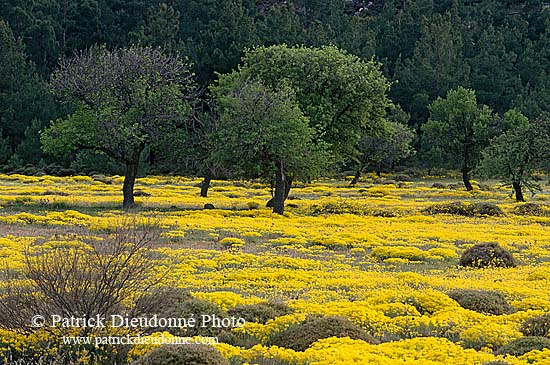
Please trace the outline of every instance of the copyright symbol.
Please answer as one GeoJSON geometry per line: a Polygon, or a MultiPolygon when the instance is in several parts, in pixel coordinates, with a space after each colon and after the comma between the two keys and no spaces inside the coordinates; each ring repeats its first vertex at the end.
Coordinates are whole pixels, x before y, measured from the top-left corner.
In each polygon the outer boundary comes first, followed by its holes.
{"type": "Polygon", "coordinates": [[[44,316],[40,315],[36,315],[32,317],[31,322],[32,326],[38,328],[43,327],[45,324],[46,320],[44,316]]]}

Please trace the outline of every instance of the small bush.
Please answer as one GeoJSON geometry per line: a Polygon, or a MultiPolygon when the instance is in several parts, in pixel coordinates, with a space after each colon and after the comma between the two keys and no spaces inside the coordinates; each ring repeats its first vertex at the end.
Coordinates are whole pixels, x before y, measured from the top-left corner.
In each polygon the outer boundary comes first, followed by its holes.
{"type": "Polygon", "coordinates": [[[423,212],[431,215],[440,214],[447,214],[464,216],[468,217],[483,216],[503,216],[505,215],[501,208],[492,203],[482,202],[478,203],[468,204],[461,202],[452,202],[448,203],[435,204],[423,210],[423,212]]]}
{"type": "Polygon", "coordinates": [[[439,182],[436,182],[432,184],[431,188],[436,189],[445,189],[448,187],[444,184],[439,182]]]}
{"type": "Polygon", "coordinates": [[[507,301],[503,294],[495,291],[477,290],[456,289],[450,292],[448,296],[460,304],[461,307],[481,313],[500,315],[513,312],[513,308],[507,301]]]}
{"type": "Polygon", "coordinates": [[[303,322],[277,333],[270,338],[269,343],[276,346],[292,349],[296,351],[304,351],[313,343],[321,339],[332,337],[349,337],[353,339],[360,339],[370,343],[376,343],[376,340],[362,328],[356,325],[346,318],[338,316],[310,316],[303,322]]]}
{"type": "Polygon", "coordinates": [[[546,314],[530,318],[523,322],[522,327],[521,325],[520,331],[526,336],[550,336],[550,314],[546,314]]]}
{"type": "Polygon", "coordinates": [[[185,346],[177,345],[165,345],[157,348],[140,359],[133,363],[136,365],[217,365],[229,365],[228,361],[224,358],[218,350],[213,347],[206,345],[200,345],[194,344],[185,346]]]}
{"type": "Polygon", "coordinates": [[[526,203],[521,205],[517,206],[513,209],[513,213],[517,215],[528,216],[541,216],[545,215],[544,211],[541,205],[534,203],[526,203]]]}
{"type": "Polygon", "coordinates": [[[448,203],[435,204],[423,210],[425,213],[433,215],[438,214],[446,214],[466,216],[473,216],[472,212],[467,204],[460,202],[452,202],[448,203]]]}
{"type": "Polygon", "coordinates": [[[410,176],[405,174],[396,174],[398,175],[394,175],[393,178],[394,180],[399,182],[410,181],[412,180],[410,176]]]}
{"type": "Polygon", "coordinates": [[[516,267],[515,261],[511,253],[507,250],[503,248],[496,243],[482,243],[475,245],[464,252],[461,257],[459,263],[460,266],[469,267],[485,268],[486,267],[516,267]]]}
{"type": "Polygon", "coordinates": [[[495,204],[491,203],[483,202],[479,202],[481,203],[475,203],[470,206],[470,208],[474,215],[497,216],[503,216],[505,215],[502,209],[495,204]]]}
{"type": "Polygon", "coordinates": [[[545,337],[535,336],[528,336],[517,339],[502,347],[496,353],[500,355],[505,355],[520,356],[525,354],[531,351],[536,350],[550,349],[550,339],[545,337]]]}
{"type": "MultiPolygon", "coordinates": [[[[147,296],[141,299],[137,306],[141,316],[151,316],[156,315],[160,318],[194,318],[200,324],[202,315],[213,315],[219,318],[226,318],[228,314],[215,304],[207,301],[192,297],[188,292],[183,289],[167,288],[160,288],[153,291],[147,296]]],[[[163,327],[155,328],[148,328],[146,332],[150,333],[166,331],[176,336],[217,336],[221,329],[210,326],[203,327],[199,325],[193,327],[181,328],[167,328],[163,327]]]]}
{"type": "Polygon", "coordinates": [[[293,313],[293,310],[284,303],[273,303],[265,302],[267,303],[262,303],[247,305],[238,305],[228,310],[229,316],[233,316],[243,318],[248,322],[252,322],[264,324],[268,321],[287,314],[293,313]]]}

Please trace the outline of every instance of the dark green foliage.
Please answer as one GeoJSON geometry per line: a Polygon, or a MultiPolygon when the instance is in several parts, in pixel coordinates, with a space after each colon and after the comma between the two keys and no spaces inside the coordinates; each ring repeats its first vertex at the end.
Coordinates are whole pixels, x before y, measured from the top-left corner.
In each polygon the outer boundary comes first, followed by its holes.
{"type": "Polygon", "coordinates": [[[527,203],[516,206],[513,210],[514,214],[526,216],[541,216],[545,214],[544,210],[541,205],[540,205],[536,203],[527,203]]]}
{"type": "Polygon", "coordinates": [[[6,162],[9,155],[24,141],[26,145],[19,147],[19,158],[13,160],[19,167],[28,163],[36,163],[40,160],[41,156],[38,140],[38,130],[44,125],[40,120],[46,121],[55,116],[55,105],[52,98],[47,91],[46,84],[37,74],[34,66],[26,58],[23,45],[15,38],[10,27],[4,20],[0,19],[0,163],[6,162]]]}
{"type": "Polygon", "coordinates": [[[469,191],[473,190],[470,180],[470,175],[477,165],[481,156],[481,151],[487,144],[490,138],[490,127],[493,123],[494,117],[493,112],[486,106],[478,106],[475,91],[461,87],[448,91],[445,99],[440,97],[429,106],[430,116],[428,122],[422,126],[423,138],[423,147],[427,158],[434,158],[430,166],[439,166],[460,169],[465,187],[469,191]]]}
{"type": "Polygon", "coordinates": [[[479,290],[457,289],[450,292],[448,296],[459,303],[461,307],[481,313],[499,315],[511,313],[514,309],[510,305],[502,293],[495,291],[479,290]]]}
{"type": "MultiPolygon", "coordinates": [[[[2,0],[0,6],[0,127],[10,149],[0,147],[0,151],[12,155],[20,143],[27,139],[25,133],[34,119],[43,124],[73,110],[59,112],[45,86],[59,59],[97,44],[105,45],[109,49],[126,47],[136,43],[163,47],[168,53],[188,56],[193,63],[200,85],[205,86],[217,78],[216,73],[226,73],[236,69],[246,49],[262,46],[280,45],[315,47],[334,45],[366,61],[373,59],[381,62],[384,75],[393,82],[389,96],[411,117],[409,123],[417,133],[415,163],[429,169],[448,164],[457,167],[451,143],[440,144],[422,134],[430,113],[428,106],[451,90],[461,86],[474,90],[480,103],[488,106],[500,115],[514,107],[533,120],[550,108],[550,32],[547,25],[550,10],[545,2],[540,0],[518,2],[489,0],[473,1],[394,0],[356,1],[330,0],[323,1],[181,0],[170,1],[146,0],[46,0],[42,1],[2,0]]],[[[150,157],[151,168],[166,173],[202,174],[214,168],[204,163],[204,149],[181,142],[188,130],[181,121],[177,145],[172,138],[156,138],[158,152],[150,157]]],[[[11,169],[29,163],[42,165],[40,154],[32,155],[33,143],[26,143],[10,162],[11,169]]],[[[333,144],[342,133],[359,135],[348,125],[338,130],[328,128],[325,140],[333,144]]],[[[344,112],[350,99],[360,106],[364,104],[348,89],[348,101],[326,88],[326,94],[343,100],[336,113],[344,112]]],[[[305,68],[300,75],[306,89],[320,79],[305,68]]],[[[48,157],[47,163],[53,162],[67,167],[74,155],[63,159],[48,157]]],[[[312,124],[326,125],[326,119],[312,117],[312,124]]],[[[351,143],[338,146],[352,149],[357,146],[351,143]]],[[[325,88],[321,87],[315,90],[321,96],[325,88]]],[[[312,110],[304,111],[307,117],[313,116],[312,110]]],[[[501,132],[500,126],[490,132],[501,132]]],[[[350,120],[362,119],[352,115],[350,120]]],[[[317,112],[327,114],[320,107],[317,112]]]]}
{"type": "Polygon", "coordinates": [[[462,255],[459,262],[459,266],[480,268],[491,267],[516,267],[515,261],[511,253],[497,244],[499,243],[480,243],[468,248],[462,255]]]}
{"type": "Polygon", "coordinates": [[[550,314],[545,314],[539,316],[533,317],[526,320],[522,323],[520,330],[525,336],[543,336],[550,337],[550,314]]]}
{"type": "Polygon", "coordinates": [[[304,351],[312,344],[320,339],[332,337],[349,337],[353,339],[360,339],[370,343],[376,343],[376,340],[362,328],[356,325],[346,318],[337,316],[310,316],[303,322],[275,334],[270,338],[269,343],[276,346],[292,349],[296,351],[304,351]]]}
{"type": "Polygon", "coordinates": [[[292,308],[283,303],[271,302],[262,303],[247,305],[238,305],[228,310],[228,315],[243,318],[248,322],[253,322],[265,324],[267,321],[293,312],[292,308]]]}
{"type": "Polygon", "coordinates": [[[550,349],[550,339],[545,337],[535,336],[527,336],[515,340],[504,346],[500,348],[496,352],[496,354],[501,355],[505,355],[520,356],[534,350],[550,349]]]}
{"type": "Polygon", "coordinates": [[[132,364],[136,365],[229,365],[228,361],[224,358],[218,350],[211,346],[194,344],[190,345],[164,345],[155,349],[132,364]]]}
{"type": "Polygon", "coordinates": [[[314,130],[316,138],[324,140],[330,147],[335,157],[345,160],[355,156],[357,144],[363,131],[374,132],[383,130],[383,123],[387,108],[390,104],[386,94],[389,88],[389,83],[381,73],[379,64],[361,59],[335,47],[327,46],[319,48],[293,47],[282,46],[261,47],[246,53],[238,73],[234,73],[231,77],[246,80],[253,78],[260,79],[268,88],[279,89],[287,85],[294,90],[299,108],[308,119],[310,127],[314,130]]]}
{"type": "Polygon", "coordinates": [[[425,213],[434,215],[435,214],[447,214],[467,216],[472,216],[472,213],[468,205],[462,202],[453,202],[447,203],[436,204],[429,207],[423,210],[425,213]]]}
{"type": "Polygon", "coordinates": [[[123,204],[124,208],[132,208],[134,204],[133,189],[142,155],[146,148],[161,135],[172,133],[176,130],[179,122],[188,116],[190,108],[188,103],[195,85],[190,67],[184,59],[167,55],[157,48],[134,46],[111,51],[98,46],[62,60],[50,79],[50,85],[54,93],[68,103],[74,106],[76,110],[65,118],[56,120],[41,136],[44,151],[53,155],[57,155],[84,150],[90,150],[102,153],[125,166],[125,177],[123,189],[124,200],[123,204]]]}
{"type": "MultiPolygon", "coordinates": [[[[423,210],[423,212],[431,215],[440,214],[447,214],[464,216],[468,217],[483,216],[503,216],[505,215],[501,208],[494,204],[485,202],[472,203],[454,202],[446,203],[435,204],[423,210]]],[[[439,188],[438,184],[435,188],[439,188]]]]}
{"type": "Polygon", "coordinates": [[[503,216],[505,215],[502,209],[495,204],[494,203],[482,202],[479,202],[471,204],[470,208],[474,215],[477,216],[503,216]]]}
{"type": "Polygon", "coordinates": [[[213,90],[217,97],[221,112],[218,129],[213,136],[213,148],[212,157],[213,161],[229,168],[240,178],[261,178],[274,185],[273,213],[283,214],[285,201],[293,181],[299,180],[306,181],[319,176],[329,163],[329,157],[326,145],[322,143],[314,143],[314,130],[308,126],[308,120],[298,107],[293,91],[287,87],[273,92],[259,82],[249,82],[237,79],[232,74],[221,78],[218,86],[213,90]]]}
{"type": "Polygon", "coordinates": [[[482,159],[479,170],[485,177],[498,177],[507,185],[512,187],[517,201],[524,201],[523,189],[526,188],[532,191],[540,190],[533,173],[547,160],[548,142],[548,132],[550,128],[550,120],[543,118],[534,121],[530,123],[528,119],[516,110],[511,110],[506,113],[504,120],[510,129],[492,140],[490,146],[485,149],[482,154],[482,159]]]}

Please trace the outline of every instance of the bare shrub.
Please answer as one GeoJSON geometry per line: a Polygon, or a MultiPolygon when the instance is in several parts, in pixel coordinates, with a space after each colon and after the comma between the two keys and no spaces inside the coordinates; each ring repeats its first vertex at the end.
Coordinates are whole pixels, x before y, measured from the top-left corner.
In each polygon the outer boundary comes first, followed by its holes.
{"type": "MultiPolygon", "coordinates": [[[[149,254],[151,245],[159,239],[161,231],[160,222],[154,219],[147,219],[136,216],[126,216],[115,223],[114,227],[107,232],[97,236],[83,230],[59,241],[59,237],[49,244],[35,244],[25,250],[25,266],[20,274],[6,270],[4,279],[7,284],[0,294],[0,327],[21,331],[28,334],[39,330],[32,327],[31,318],[36,315],[41,315],[48,319],[55,315],[65,317],[92,318],[96,316],[107,317],[113,314],[124,314],[131,313],[138,297],[160,281],[163,276],[157,274],[156,263],[149,254]]],[[[78,333],[74,333],[75,328],[71,328],[71,335],[83,336],[98,333],[107,329],[78,328],[78,333]]],[[[44,327],[40,331],[50,331],[58,337],[64,330],[59,328],[51,329],[44,327]]],[[[104,348],[101,355],[111,353],[110,349],[104,348]]],[[[72,359],[74,354],[68,349],[68,357],[72,359]]],[[[102,363],[107,364],[112,363],[104,359],[102,363]]],[[[118,356],[122,356],[124,351],[119,351],[118,356]]]]}

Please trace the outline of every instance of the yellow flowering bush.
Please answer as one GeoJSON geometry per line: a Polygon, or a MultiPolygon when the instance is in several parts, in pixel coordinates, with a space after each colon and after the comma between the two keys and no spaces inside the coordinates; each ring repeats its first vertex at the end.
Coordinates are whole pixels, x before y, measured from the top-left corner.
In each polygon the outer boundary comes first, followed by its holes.
{"type": "MultiPolygon", "coordinates": [[[[263,323],[248,323],[230,332],[256,341],[245,348],[226,343],[215,345],[225,357],[235,363],[260,364],[279,361],[300,365],[323,364],[409,364],[414,365],[479,364],[500,359],[512,365],[549,364],[549,350],[531,352],[521,356],[495,356],[492,351],[523,335],[518,331],[525,320],[550,311],[550,217],[543,215],[518,215],[505,190],[478,188],[471,192],[453,188],[432,190],[433,178],[396,185],[373,185],[377,176],[370,176],[355,188],[337,180],[324,180],[296,186],[291,191],[291,205],[284,216],[274,216],[264,203],[270,198],[270,190],[260,182],[213,181],[208,199],[199,197],[198,179],[175,177],[149,176],[137,180],[135,189],[145,192],[136,198],[142,217],[155,217],[162,221],[162,234],[149,253],[161,286],[184,289],[197,298],[214,303],[224,310],[242,305],[273,301],[283,302],[296,312],[263,323]],[[302,352],[268,346],[270,337],[304,320],[309,315],[333,315],[346,317],[376,338],[380,345],[347,338],[323,338],[302,352]],[[459,256],[475,243],[497,243],[511,252],[518,263],[518,267],[477,269],[457,267],[459,256]],[[515,309],[514,313],[496,316],[465,309],[447,295],[454,290],[471,290],[499,291],[515,309]],[[490,201],[505,211],[506,215],[492,216],[427,215],[426,208],[453,202],[469,205],[490,201]],[[218,209],[202,210],[206,203],[212,204],[218,209]]],[[[72,177],[0,175],[0,260],[10,274],[19,275],[25,267],[25,251],[33,253],[52,248],[75,248],[82,244],[72,234],[81,229],[98,238],[108,236],[125,212],[120,210],[122,177],[72,177]]],[[[28,335],[2,329],[0,336],[2,346],[41,352],[40,344],[46,343],[44,334],[28,335]]],[[[150,345],[132,348],[131,357],[136,358],[153,349],[150,345]]],[[[2,281],[0,289],[4,289],[8,282],[2,281]]]]}

